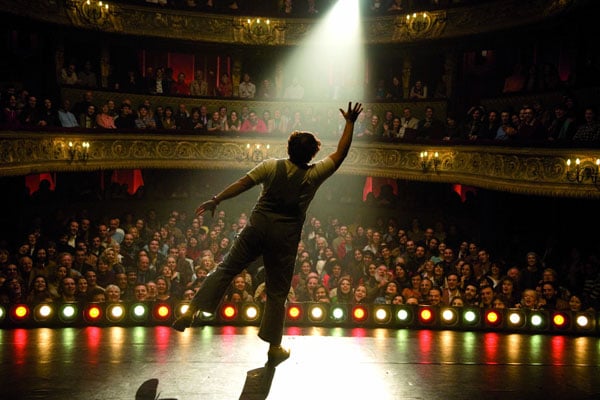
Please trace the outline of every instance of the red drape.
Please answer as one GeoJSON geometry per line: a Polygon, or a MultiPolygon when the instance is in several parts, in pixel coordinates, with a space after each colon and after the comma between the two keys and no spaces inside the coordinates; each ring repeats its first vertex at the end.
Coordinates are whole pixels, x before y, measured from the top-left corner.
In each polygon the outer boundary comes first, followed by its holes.
{"type": "Polygon", "coordinates": [[[477,189],[473,187],[459,184],[455,184],[452,188],[460,197],[462,202],[464,203],[467,199],[468,192],[474,195],[478,194],[477,193],[477,189]]]}
{"type": "Polygon", "coordinates": [[[185,83],[190,84],[194,78],[195,62],[195,58],[193,54],[168,53],[168,65],[174,71],[173,78],[177,79],[178,74],[182,72],[185,74],[185,83]]]}
{"type": "Polygon", "coordinates": [[[30,195],[37,190],[38,190],[40,182],[47,179],[50,183],[50,188],[53,192],[55,190],[56,178],[53,174],[47,173],[41,173],[39,174],[33,174],[25,176],[25,184],[29,191],[30,195]]]}
{"type": "Polygon", "coordinates": [[[145,185],[144,184],[142,173],[140,169],[136,169],[132,170],[114,170],[110,181],[122,185],[127,185],[127,190],[130,195],[135,194],[140,187],[145,185]]]}
{"type": "Polygon", "coordinates": [[[396,180],[391,178],[367,177],[363,189],[363,201],[367,200],[367,195],[372,192],[375,197],[379,196],[382,186],[387,185],[391,186],[393,191],[394,195],[398,196],[398,188],[396,180]]]}

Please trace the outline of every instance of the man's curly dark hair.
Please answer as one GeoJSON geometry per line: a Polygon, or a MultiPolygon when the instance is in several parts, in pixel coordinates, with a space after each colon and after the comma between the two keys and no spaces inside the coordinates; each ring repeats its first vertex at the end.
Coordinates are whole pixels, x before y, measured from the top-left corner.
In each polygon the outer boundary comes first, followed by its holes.
{"type": "Polygon", "coordinates": [[[288,140],[288,154],[291,160],[294,164],[301,165],[307,164],[310,162],[320,149],[321,143],[312,133],[301,131],[293,131],[288,140]]]}

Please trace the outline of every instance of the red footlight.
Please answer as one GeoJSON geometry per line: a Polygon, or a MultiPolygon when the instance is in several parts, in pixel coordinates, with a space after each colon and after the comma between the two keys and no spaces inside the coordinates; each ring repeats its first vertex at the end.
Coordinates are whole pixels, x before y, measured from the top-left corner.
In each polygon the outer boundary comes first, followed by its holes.
{"type": "Polygon", "coordinates": [[[171,306],[167,304],[163,303],[159,303],[154,307],[153,314],[155,320],[161,321],[165,321],[167,320],[172,316],[173,312],[171,306]]]}
{"type": "Polygon", "coordinates": [[[22,304],[18,304],[13,307],[10,314],[11,318],[13,321],[18,323],[27,321],[30,316],[31,312],[30,308],[26,305],[22,304]]]}
{"type": "Polygon", "coordinates": [[[228,321],[234,320],[237,316],[238,315],[238,311],[235,305],[231,304],[226,304],[221,308],[221,312],[220,314],[223,320],[228,321]]]}
{"type": "Polygon", "coordinates": [[[502,324],[503,320],[502,315],[498,310],[487,310],[485,313],[484,319],[487,326],[492,327],[498,327],[502,324]]]}
{"type": "Polygon", "coordinates": [[[552,325],[555,329],[562,330],[569,328],[570,324],[570,320],[569,316],[565,313],[561,312],[556,312],[552,317],[552,325]]]}
{"type": "Polygon", "coordinates": [[[352,320],[356,323],[364,323],[368,318],[368,311],[366,307],[362,306],[358,305],[360,306],[355,306],[352,310],[352,320]]]}
{"type": "Polygon", "coordinates": [[[298,321],[302,318],[302,314],[303,314],[301,306],[294,304],[289,306],[287,312],[287,316],[288,320],[293,321],[298,321]]]}
{"type": "Polygon", "coordinates": [[[433,309],[429,307],[424,307],[418,311],[418,318],[421,324],[426,325],[432,325],[435,320],[435,315],[433,309]]]}
{"type": "Polygon", "coordinates": [[[100,305],[96,304],[91,304],[85,309],[84,313],[84,317],[87,323],[95,323],[100,322],[103,316],[103,310],[100,305]]]}

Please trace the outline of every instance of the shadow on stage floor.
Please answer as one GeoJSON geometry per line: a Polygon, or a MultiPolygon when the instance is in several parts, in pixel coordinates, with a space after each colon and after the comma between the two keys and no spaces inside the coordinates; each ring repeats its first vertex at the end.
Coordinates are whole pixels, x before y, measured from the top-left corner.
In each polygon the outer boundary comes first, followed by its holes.
{"type": "Polygon", "coordinates": [[[107,327],[15,329],[0,330],[0,393],[1,399],[125,399],[129,400],[188,399],[218,400],[291,399],[375,399],[379,400],[414,399],[600,399],[600,339],[596,337],[558,336],[535,334],[417,330],[318,328],[287,328],[283,345],[291,348],[291,358],[274,369],[265,369],[267,344],[257,339],[257,327],[196,327],[181,333],[164,326],[151,327],[107,327]]]}

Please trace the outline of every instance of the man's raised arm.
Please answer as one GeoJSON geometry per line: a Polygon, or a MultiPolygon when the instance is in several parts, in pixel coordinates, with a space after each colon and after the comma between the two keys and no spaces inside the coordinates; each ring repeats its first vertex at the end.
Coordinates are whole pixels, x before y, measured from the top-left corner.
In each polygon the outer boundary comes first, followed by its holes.
{"type": "Polygon", "coordinates": [[[336,170],[342,164],[348,153],[352,142],[353,136],[354,124],[358,116],[362,111],[362,103],[356,103],[353,108],[351,102],[349,102],[347,112],[340,108],[340,112],[341,112],[346,121],[343,133],[338,143],[337,150],[329,155],[329,156],[334,162],[336,170]]]}

